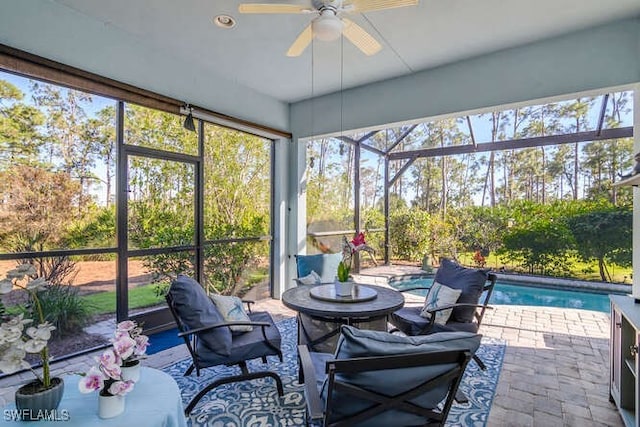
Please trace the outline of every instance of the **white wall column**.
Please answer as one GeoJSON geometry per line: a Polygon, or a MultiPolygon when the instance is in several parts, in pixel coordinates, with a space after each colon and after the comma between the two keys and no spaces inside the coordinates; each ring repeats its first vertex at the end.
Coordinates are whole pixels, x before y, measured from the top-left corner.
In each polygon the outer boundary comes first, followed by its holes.
{"type": "Polygon", "coordinates": [[[289,175],[289,161],[291,142],[287,139],[279,139],[275,141],[275,148],[273,161],[274,165],[273,185],[274,189],[273,200],[273,240],[272,244],[273,258],[273,275],[272,279],[273,287],[273,296],[278,299],[283,292],[287,277],[288,251],[287,249],[288,223],[289,175]]]}
{"type": "Polygon", "coordinates": [[[304,253],[306,249],[306,187],[307,183],[306,170],[306,144],[299,142],[295,136],[289,145],[287,169],[288,175],[287,214],[286,229],[287,253],[286,272],[284,278],[284,283],[279,295],[273,295],[279,298],[283,291],[295,285],[293,279],[297,276],[296,271],[295,254],[304,253]]]}

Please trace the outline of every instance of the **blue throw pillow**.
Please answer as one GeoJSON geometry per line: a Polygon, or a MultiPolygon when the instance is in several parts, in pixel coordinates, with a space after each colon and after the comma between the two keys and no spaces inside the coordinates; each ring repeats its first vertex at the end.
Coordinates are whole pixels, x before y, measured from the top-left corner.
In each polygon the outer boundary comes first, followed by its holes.
{"type": "MultiPolygon", "coordinates": [[[[434,281],[453,289],[459,289],[463,291],[456,302],[460,303],[477,304],[482,293],[488,277],[488,269],[477,269],[464,267],[449,259],[443,258],[437,271],[435,276],[434,281]]],[[[474,318],[474,314],[476,310],[474,307],[455,307],[451,317],[455,322],[472,322],[474,318]]]]}
{"type": "Polygon", "coordinates": [[[314,270],[320,277],[322,283],[333,283],[337,274],[338,265],[342,259],[342,253],[335,253],[333,254],[299,255],[296,256],[297,268],[297,275],[299,278],[307,276],[314,270]]]}
{"type": "MultiPolygon", "coordinates": [[[[223,318],[212,301],[198,282],[184,275],[179,275],[172,283],[170,287],[169,292],[174,302],[174,307],[180,317],[188,329],[194,329],[218,323],[225,322],[223,318]]],[[[214,353],[224,357],[229,356],[231,347],[232,336],[229,327],[220,327],[199,334],[198,337],[205,346],[214,353]]]]}

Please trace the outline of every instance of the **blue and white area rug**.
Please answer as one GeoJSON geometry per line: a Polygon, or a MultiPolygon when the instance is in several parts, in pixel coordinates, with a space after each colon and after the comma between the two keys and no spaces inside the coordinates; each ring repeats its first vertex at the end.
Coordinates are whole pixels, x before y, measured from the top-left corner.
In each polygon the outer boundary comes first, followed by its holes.
{"type": "MultiPolygon", "coordinates": [[[[270,379],[261,379],[229,384],[218,387],[201,399],[188,420],[190,426],[233,427],[304,426],[305,414],[306,410],[303,389],[296,379],[298,373],[296,339],[297,333],[295,319],[291,318],[277,324],[282,337],[283,364],[274,357],[270,357],[268,367],[259,360],[249,362],[249,371],[266,370],[276,371],[282,379],[285,394],[282,399],[278,397],[274,381],[270,379]]],[[[454,403],[447,421],[447,426],[485,426],[487,421],[504,356],[505,346],[503,341],[485,337],[477,353],[488,368],[484,371],[480,370],[475,362],[469,362],[460,387],[470,401],[464,404],[454,403]]],[[[164,368],[177,382],[182,394],[183,403],[185,407],[194,395],[217,377],[222,376],[236,375],[240,373],[239,368],[222,366],[203,369],[199,378],[194,373],[188,377],[182,376],[190,364],[190,358],[164,368]]]]}

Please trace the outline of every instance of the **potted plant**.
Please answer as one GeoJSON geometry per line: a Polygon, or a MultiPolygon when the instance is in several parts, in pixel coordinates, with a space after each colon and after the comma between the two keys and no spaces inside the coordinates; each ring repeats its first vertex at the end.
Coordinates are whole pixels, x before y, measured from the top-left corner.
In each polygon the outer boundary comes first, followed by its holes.
{"type": "Polygon", "coordinates": [[[112,341],[115,350],[121,361],[123,379],[128,380],[138,381],[140,374],[140,360],[144,358],[146,354],[146,350],[149,344],[148,336],[142,334],[142,327],[138,326],[135,321],[127,320],[117,324],[115,333],[115,337],[112,341]]]}
{"type": "Polygon", "coordinates": [[[350,277],[350,273],[352,266],[354,254],[362,250],[369,252],[371,254],[374,252],[372,248],[366,245],[365,236],[363,232],[360,232],[349,242],[345,236],[344,239],[342,254],[342,259],[338,265],[337,276],[337,280],[335,288],[336,295],[341,296],[350,296],[353,288],[353,282],[350,277]]]}
{"type": "Polygon", "coordinates": [[[139,368],[140,360],[145,354],[149,344],[148,337],[142,334],[142,329],[133,321],[127,320],[117,324],[115,334],[112,340],[113,348],[105,350],[98,360],[98,365],[91,368],[77,384],[81,393],[88,393],[99,389],[99,411],[98,415],[102,418],[111,418],[123,413],[125,406],[125,395],[132,390],[135,383],[139,379],[140,373],[139,368]]]}
{"type": "Polygon", "coordinates": [[[98,406],[98,414],[100,418],[112,418],[122,413],[125,408],[125,403],[124,396],[133,389],[134,381],[123,379],[121,366],[122,360],[115,350],[115,347],[110,349],[105,350],[98,360],[98,365],[91,367],[79,382],[78,386],[81,393],[89,393],[99,389],[98,406]]]}
{"type": "Polygon", "coordinates": [[[29,295],[33,308],[36,326],[33,319],[24,318],[23,314],[3,317],[0,326],[0,371],[9,374],[16,372],[22,369],[31,369],[36,379],[20,387],[15,394],[16,407],[22,414],[30,419],[38,419],[57,409],[64,391],[64,383],[62,378],[51,378],[49,359],[48,342],[55,327],[46,321],[38,296],[37,291],[49,283],[42,278],[34,278],[36,271],[33,265],[27,263],[20,265],[14,269],[7,272],[5,279],[0,280],[0,294],[6,294],[12,291],[14,287],[25,290],[29,295]],[[42,373],[40,376],[25,359],[28,353],[38,354],[42,364],[42,373]]]}

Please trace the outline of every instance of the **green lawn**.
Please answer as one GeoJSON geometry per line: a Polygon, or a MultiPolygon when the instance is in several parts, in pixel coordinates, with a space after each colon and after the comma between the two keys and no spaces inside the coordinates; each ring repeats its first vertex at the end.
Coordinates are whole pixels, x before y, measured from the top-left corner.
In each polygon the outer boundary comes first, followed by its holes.
{"type": "MultiPolygon", "coordinates": [[[[164,303],[164,298],[161,296],[157,296],[154,289],[156,285],[145,285],[129,289],[128,293],[129,309],[153,306],[159,304],[164,303]]],[[[111,313],[115,312],[116,300],[115,291],[106,291],[84,296],[81,298],[86,301],[90,308],[93,314],[98,314],[111,313]]]]}
{"type": "MultiPolygon", "coordinates": [[[[586,263],[574,257],[570,257],[567,261],[569,272],[568,278],[572,278],[580,280],[597,281],[601,281],[601,279],[596,262],[586,263]]],[[[520,266],[514,265],[492,252],[486,260],[487,262],[486,266],[498,271],[501,267],[505,267],[509,271],[514,271],[520,273],[529,274],[526,270],[520,266]]],[[[615,265],[606,265],[612,278],[612,283],[621,283],[632,284],[632,267],[622,267],[615,265]]],[[[460,253],[458,257],[461,263],[465,265],[473,265],[473,253],[460,253]]],[[[550,274],[549,277],[555,277],[550,274]]]]}

